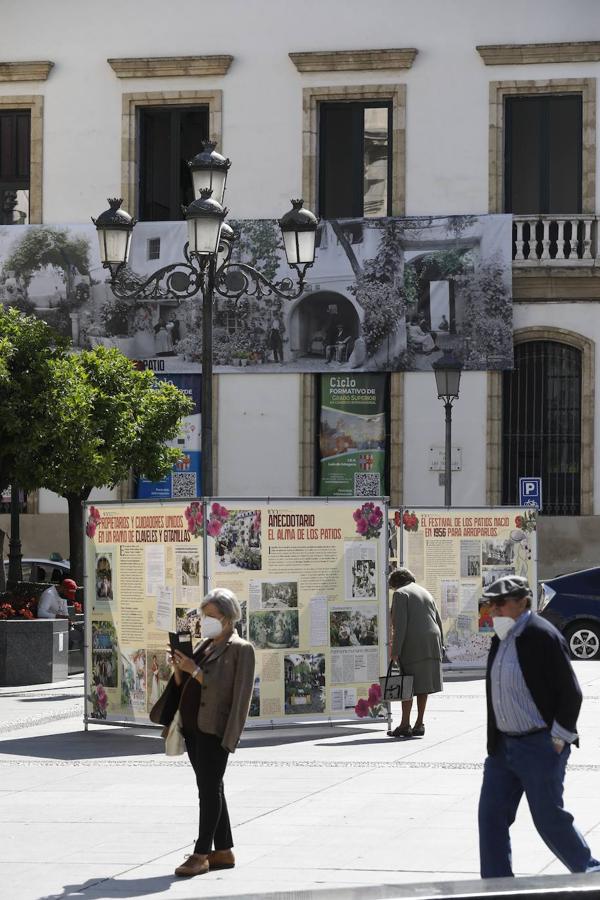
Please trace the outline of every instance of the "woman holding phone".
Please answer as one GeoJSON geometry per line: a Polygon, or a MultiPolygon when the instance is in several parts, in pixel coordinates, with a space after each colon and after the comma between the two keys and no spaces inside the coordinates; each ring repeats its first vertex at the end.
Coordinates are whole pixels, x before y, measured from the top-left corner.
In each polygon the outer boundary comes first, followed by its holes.
{"type": "Polygon", "coordinates": [[[193,876],[217,869],[232,868],[235,864],[231,831],[223,784],[223,779],[229,755],[235,751],[247,717],[254,683],[254,646],[237,635],[234,624],[242,618],[240,605],[234,593],[228,589],[216,588],[205,596],[200,605],[202,642],[191,658],[178,649],[172,651],[173,675],[170,686],[163,696],[165,702],[153,710],[152,720],[168,726],[178,706],[181,713],[186,750],[195,773],[199,798],[199,829],[193,852],[174,872],[179,876],[193,876]]]}

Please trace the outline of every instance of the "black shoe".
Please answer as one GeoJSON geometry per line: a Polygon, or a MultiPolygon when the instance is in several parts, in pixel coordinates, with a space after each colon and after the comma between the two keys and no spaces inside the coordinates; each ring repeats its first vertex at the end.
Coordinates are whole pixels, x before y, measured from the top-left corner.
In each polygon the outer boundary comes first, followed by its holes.
{"type": "Polygon", "coordinates": [[[425,732],[425,728],[424,724],[420,724],[422,725],[415,725],[412,729],[412,735],[415,736],[424,736],[425,732]]]}
{"type": "Polygon", "coordinates": [[[398,738],[403,738],[410,737],[414,734],[410,726],[399,726],[392,731],[388,731],[387,733],[389,737],[398,738]]]}

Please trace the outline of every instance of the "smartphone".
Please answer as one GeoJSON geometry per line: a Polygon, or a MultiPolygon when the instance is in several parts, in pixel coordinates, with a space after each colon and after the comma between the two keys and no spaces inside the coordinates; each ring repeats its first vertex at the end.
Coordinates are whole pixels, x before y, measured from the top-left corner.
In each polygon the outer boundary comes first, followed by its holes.
{"type": "Polygon", "coordinates": [[[190,633],[177,633],[169,632],[169,641],[172,653],[176,650],[193,659],[192,637],[190,633]]]}

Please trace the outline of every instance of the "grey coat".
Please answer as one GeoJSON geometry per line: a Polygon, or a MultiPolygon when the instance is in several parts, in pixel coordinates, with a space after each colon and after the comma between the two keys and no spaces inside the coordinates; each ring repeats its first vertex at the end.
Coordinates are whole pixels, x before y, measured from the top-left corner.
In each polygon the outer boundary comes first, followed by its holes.
{"type": "Polygon", "coordinates": [[[430,659],[441,660],[443,640],[442,622],[433,598],[426,589],[412,582],[405,587],[394,592],[391,609],[391,620],[393,631],[391,650],[391,655],[399,657],[401,666],[410,670],[411,664],[430,659]]]}

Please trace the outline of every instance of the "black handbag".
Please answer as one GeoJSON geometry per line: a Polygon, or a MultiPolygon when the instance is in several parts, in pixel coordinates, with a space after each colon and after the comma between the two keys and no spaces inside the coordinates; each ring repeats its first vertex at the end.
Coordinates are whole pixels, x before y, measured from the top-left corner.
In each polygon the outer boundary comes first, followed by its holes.
{"type": "Polygon", "coordinates": [[[386,675],[380,678],[380,683],[383,701],[398,701],[412,699],[414,691],[414,680],[413,676],[402,672],[400,665],[390,660],[386,675]]]}

